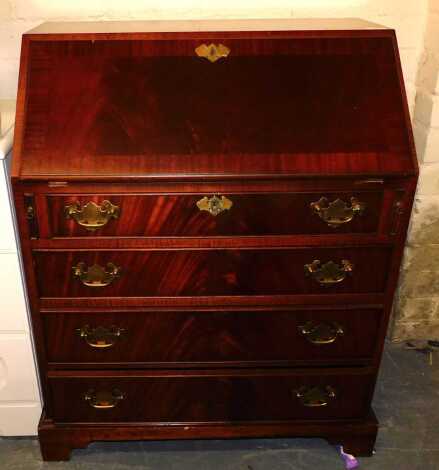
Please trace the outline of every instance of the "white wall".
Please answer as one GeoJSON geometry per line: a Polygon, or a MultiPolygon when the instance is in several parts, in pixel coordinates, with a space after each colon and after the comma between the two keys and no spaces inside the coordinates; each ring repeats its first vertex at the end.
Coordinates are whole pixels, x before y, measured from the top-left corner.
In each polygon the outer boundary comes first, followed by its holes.
{"type": "Polygon", "coordinates": [[[22,33],[44,21],[51,20],[106,20],[204,18],[239,18],[342,17],[358,17],[376,22],[396,29],[400,47],[410,104],[414,104],[416,74],[419,57],[422,50],[428,0],[222,0],[217,2],[210,0],[0,0],[0,98],[15,98],[17,83],[20,42],[20,37],[22,33]]]}
{"type": "Polygon", "coordinates": [[[394,339],[415,338],[439,338],[439,265],[438,261],[439,257],[439,0],[430,0],[428,11],[424,44],[416,81],[417,91],[413,121],[415,138],[420,169],[420,176],[408,241],[405,254],[398,298],[395,306],[393,334],[394,339]]]}

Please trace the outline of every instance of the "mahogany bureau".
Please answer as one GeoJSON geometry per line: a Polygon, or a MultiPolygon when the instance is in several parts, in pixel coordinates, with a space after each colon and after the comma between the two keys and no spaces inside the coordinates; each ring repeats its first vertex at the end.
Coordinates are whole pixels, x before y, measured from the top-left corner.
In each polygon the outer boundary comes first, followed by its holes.
{"type": "Polygon", "coordinates": [[[23,36],[12,178],[45,406],[38,431],[44,460],[68,460],[71,450],[98,440],[171,439],[300,436],[323,437],[357,455],[371,455],[378,427],[371,405],[417,178],[417,164],[394,30],[358,20],[289,20],[281,21],[86,23],[47,23],[23,36]]]}

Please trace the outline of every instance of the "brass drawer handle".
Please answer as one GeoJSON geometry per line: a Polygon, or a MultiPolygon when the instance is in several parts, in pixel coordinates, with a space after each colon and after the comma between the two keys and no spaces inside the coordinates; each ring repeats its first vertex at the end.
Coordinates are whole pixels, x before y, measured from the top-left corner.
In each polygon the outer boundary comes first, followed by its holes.
{"type": "Polygon", "coordinates": [[[352,272],[354,267],[350,261],[346,260],[341,260],[341,266],[331,261],[321,265],[321,260],[315,260],[309,264],[304,265],[306,275],[312,275],[313,277],[319,284],[327,286],[339,283],[343,281],[346,278],[347,274],[352,272]]]}
{"type": "Polygon", "coordinates": [[[96,391],[93,389],[89,389],[83,396],[84,400],[90,404],[90,406],[96,409],[111,409],[116,407],[120,401],[126,398],[125,394],[117,389],[113,389],[111,392],[107,391],[96,391]]]}
{"type": "Polygon", "coordinates": [[[121,268],[110,262],[106,264],[106,268],[96,264],[88,268],[84,262],[79,262],[77,265],[72,267],[73,275],[79,278],[83,285],[90,287],[104,287],[109,285],[117,278],[121,276],[121,268]]]}
{"type": "Polygon", "coordinates": [[[211,197],[206,196],[199,200],[196,204],[200,211],[208,211],[211,215],[216,216],[222,212],[229,209],[233,206],[233,202],[224,196],[219,196],[215,195],[211,197]]]}
{"type": "Polygon", "coordinates": [[[80,225],[90,231],[94,231],[106,225],[112,218],[117,219],[120,214],[120,210],[118,206],[114,205],[109,200],[105,200],[99,205],[91,201],[81,207],[80,203],[78,202],[65,206],[64,212],[67,219],[72,218],[80,225]]]}
{"type": "Polygon", "coordinates": [[[104,327],[99,326],[95,328],[92,328],[88,325],[86,325],[76,330],[79,336],[84,339],[89,346],[93,348],[102,349],[109,348],[115,345],[117,341],[122,335],[126,330],[119,328],[115,326],[111,326],[109,329],[104,327]]]}
{"type": "Polygon", "coordinates": [[[294,392],[296,397],[299,399],[301,404],[306,407],[324,407],[329,405],[330,401],[337,398],[337,394],[334,388],[328,385],[323,388],[316,386],[313,387],[303,386],[294,392]]]}
{"type": "Polygon", "coordinates": [[[312,202],[310,206],[314,213],[316,213],[320,218],[326,222],[329,227],[336,228],[351,221],[356,214],[361,215],[365,209],[366,205],[354,197],[350,199],[351,204],[350,206],[345,202],[340,199],[337,199],[330,203],[326,197],[322,197],[316,202],[312,202]]]}
{"type": "Polygon", "coordinates": [[[318,345],[323,345],[330,344],[334,343],[339,336],[343,336],[345,332],[344,328],[336,322],[327,323],[323,322],[322,323],[314,324],[311,320],[304,325],[298,327],[299,331],[307,340],[313,344],[318,345]]]}
{"type": "Polygon", "coordinates": [[[197,56],[208,59],[212,63],[213,63],[222,58],[226,58],[230,54],[231,50],[226,46],[222,44],[213,44],[215,43],[206,44],[204,43],[199,46],[195,48],[195,53],[196,51],[197,56]]]}

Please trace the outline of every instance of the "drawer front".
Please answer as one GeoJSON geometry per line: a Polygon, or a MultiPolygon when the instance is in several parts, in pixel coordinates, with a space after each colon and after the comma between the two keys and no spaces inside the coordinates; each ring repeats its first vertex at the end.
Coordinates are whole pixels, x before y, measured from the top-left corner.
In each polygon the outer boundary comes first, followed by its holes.
{"type": "Polygon", "coordinates": [[[5,250],[15,252],[17,250],[12,217],[11,204],[8,191],[8,175],[6,171],[6,162],[0,159],[0,219],[2,222],[2,227],[0,231],[0,250],[5,250]]]}
{"type": "Polygon", "coordinates": [[[50,235],[54,237],[145,236],[187,236],[266,235],[359,233],[373,233],[377,231],[382,209],[383,191],[346,191],[344,192],[241,194],[228,193],[223,195],[203,194],[125,195],[91,195],[47,196],[48,204],[50,235]]]}
{"type": "Polygon", "coordinates": [[[15,253],[4,253],[0,255],[0,264],[2,269],[0,271],[0,292],[1,300],[0,331],[26,331],[29,329],[23,284],[18,255],[15,253]]]}
{"type": "Polygon", "coordinates": [[[233,250],[123,251],[40,251],[34,252],[39,290],[41,297],[144,297],[270,295],[361,293],[381,293],[385,289],[391,253],[391,249],[383,247],[364,247],[360,248],[332,248],[233,250]]]}
{"type": "Polygon", "coordinates": [[[153,364],[170,363],[176,365],[219,363],[225,366],[239,363],[286,362],[302,361],[311,363],[337,360],[341,362],[352,362],[359,359],[370,360],[374,352],[382,311],[373,309],[341,310],[278,311],[240,311],[232,312],[210,311],[180,311],[93,313],[51,313],[43,316],[47,353],[49,362],[66,363],[145,363],[153,364]]]}
{"type": "Polygon", "coordinates": [[[59,377],[48,379],[52,397],[52,412],[50,417],[60,422],[122,422],[126,421],[151,422],[285,421],[303,419],[360,418],[367,412],[374,379],[369,374],[348,369],[336,372],[316,369],[312,371],[270,371],[226,373],[220,372],[163,372],[138,374],[134,376],[120,375],[114,372],[93,377],[59,377]]]}
{"type": "MultiPolygon", "coordinates": [[[[39,394],[35,369],[31,340],[27,333],[2,333],[0,336],[0,406],[5,404],[29,402],[34,402],[39,401],[39,394]]],[[[2,416],[0,410],[0,423],[2,416]]]]}

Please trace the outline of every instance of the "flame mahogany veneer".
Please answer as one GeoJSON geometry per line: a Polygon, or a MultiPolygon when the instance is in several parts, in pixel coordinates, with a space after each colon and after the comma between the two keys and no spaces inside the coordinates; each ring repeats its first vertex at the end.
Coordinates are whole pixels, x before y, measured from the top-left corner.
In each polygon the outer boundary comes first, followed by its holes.
{"type": "Polygon", "coordinates": [[[371,405],[403,249],[418,172],[396,40],[394,31],[364,21],[345,20],[89,23],[48,23],[23,35],[12,178],[32,320],[45,406],[38,431],[44,460],[67,460],[71,451],[98,440],[172,439],[303,436],[324,438],[356,455],[371,455],[378,427],[371,405]]]}

